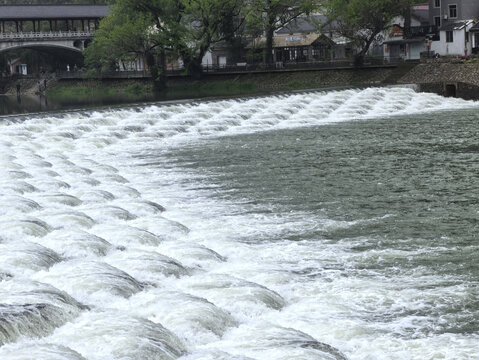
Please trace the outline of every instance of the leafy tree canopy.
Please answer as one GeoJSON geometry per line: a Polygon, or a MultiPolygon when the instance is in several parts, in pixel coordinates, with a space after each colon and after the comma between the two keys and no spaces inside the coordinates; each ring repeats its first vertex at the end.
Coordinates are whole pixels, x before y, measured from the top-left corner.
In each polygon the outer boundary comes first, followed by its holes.
{"type": "Polygon", "coordinates": [[[169,52],[180,55],[188,73],[194,75],[201,72],[201,60],[211,45],[224,39],[228,36],[227,32],[235,31],[230,26],[226,26],[225,19],[230,19],[238,16],[241,10],[241,0],[115,0],[112,13],[102,21],[93,43],[87,50],[87,64],[103,68],[114,59],[126,59],[141,54],[147,58],[149,67],[156,74],[153,78],[164,83],[165,53],[169,52]]]}

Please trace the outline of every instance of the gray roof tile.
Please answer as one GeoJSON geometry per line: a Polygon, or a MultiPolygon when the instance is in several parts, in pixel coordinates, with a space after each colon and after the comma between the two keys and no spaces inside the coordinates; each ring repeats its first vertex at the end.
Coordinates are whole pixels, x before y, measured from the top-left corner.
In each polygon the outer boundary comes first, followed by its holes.
{"type": "Polygon", "coordinates": [[[0,20],[30,20],[35,19],[39,20],[58,19],[76,19],[99,18],[105,17],[111,11],[107,5],[14,5],[12,6],[4,5],[0,7],[0,20]]]}

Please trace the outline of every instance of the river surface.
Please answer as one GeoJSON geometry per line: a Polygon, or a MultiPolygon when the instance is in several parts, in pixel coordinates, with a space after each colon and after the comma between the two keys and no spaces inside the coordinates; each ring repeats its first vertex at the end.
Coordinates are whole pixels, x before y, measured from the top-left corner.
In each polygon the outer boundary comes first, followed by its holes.
{"type": "Polygon", "coordinates": [[[0,123],[0,360],[75,360],[152,359],[211,360],[282,359],[371,360],[398,359],[479,359],[479,248],[478,237],[479,203],[479,104],[396,87],[309,93],[104,110],[5,118],[0,123]]]}

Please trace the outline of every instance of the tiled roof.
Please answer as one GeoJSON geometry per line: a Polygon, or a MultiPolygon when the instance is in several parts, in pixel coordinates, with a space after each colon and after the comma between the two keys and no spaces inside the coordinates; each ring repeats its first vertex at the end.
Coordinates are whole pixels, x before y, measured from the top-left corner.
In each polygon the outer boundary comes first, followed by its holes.
{"type": "MultiPolygon", "coordinates": [[[[274,37],[273,42],[273,48],[284,47],[289,47],[308,46],[312,44],[316,40],[321,36],[318,34],[308,34],[304,35],[279,35],[274,37]]],[[[254,41],[247,46],[249,48],[260,48],[265,46],[266,42],[266,37],[261,37],[253,40],[254,41]]]]}
{"type": "Polygon", "coordinates": [[[479,22],[475,24],[469,31],[472,32],[479,32],[479,22]]]}
{"type": "Polygon", "coordinates": [[[448,23],[441,27],[440,30],[441,31],[445,31],[460,30],[464,28],[466,26],[472,23],[472,20],[463,20],[465,21],[460,21],[452,23],[448,23]]]}
{"type": "Polygon", "coordinates": [[[332,26],[328,21],[328,18],[324,15],[315,15],[308,17],[301,17],[293,20],[275,33],[280,34],[302,34],[323,32],[324,33],[331,30],[332,26]]]}
{"type": "Polygon", "coordinates": [[[0,20],[31,20],[35,19],[39,20],[58,19],[77,19],[100,18],[105,17],[111,11],[107,5],[17,5],[9,6],[5,5],[0,7],[0,20]]]}

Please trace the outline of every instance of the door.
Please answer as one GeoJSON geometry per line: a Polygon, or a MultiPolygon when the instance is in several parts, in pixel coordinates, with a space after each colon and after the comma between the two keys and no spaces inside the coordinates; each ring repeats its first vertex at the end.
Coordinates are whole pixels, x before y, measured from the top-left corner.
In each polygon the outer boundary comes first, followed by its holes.
{"type": "Polygon", "coordinates": [[[219,67],[226,67],[227,63],[227,61],[226,56],[218,56],[218,59],[217,57],[219,67]]]}
{"type": "Polygon", "coordinates": [[[400,49],[399,45],[395,44],[392,44],[389,46],[390,50],[390,58],[393,59],[398,59],[400,55],[400,49]]]}

